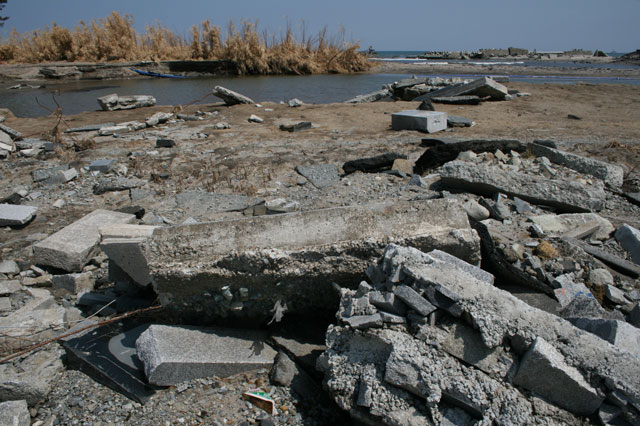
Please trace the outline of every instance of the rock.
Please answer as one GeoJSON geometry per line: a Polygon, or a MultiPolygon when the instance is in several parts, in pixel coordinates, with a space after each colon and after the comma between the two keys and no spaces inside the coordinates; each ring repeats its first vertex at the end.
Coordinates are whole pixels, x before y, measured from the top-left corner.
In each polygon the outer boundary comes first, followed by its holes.
{"type": "Polygon", "coordinates": [[[401,285],[394,289],[394,295],[404,302],[408,307],[414,310],[418,313],[423,316],[427,316],[432,312],[436,310],[436,307],[414,290],[410,287],[405,285],[401,285]]]}
{"type": "Polygon", "coordinates": [[[620,320],[614,320],[594,318],[573,318],[569,320],[577,327],[594,334],[602,339],[607,341],[624,351],[630,352],[636,356],[640,356],[640,329],[620,320]]]}
{"type": "Polygon", "coordinates": [[[90,163],[88,166],[89,171],[97,171],[103,173],[108,173],[112,170],[116,163],[116,159],[99,159],[90,163]]]}
{"type": "Polygon", "coordinates": [[[296,98],[289,100],[287,103],[289,107],[298,107],[303,105],[304,103],[298,99],[296,98]]]}
{"type": "Polygon", "coordinates": [[[417,173],[422,175],[429,170],[443,165],[458,158],[461,153],[469,151],[474,153],[493,152],[499,149],[504,152],[510,151],[519,152],[526,152],[526,145],[516,140],[471,140],[469,141],[456,141],[449,143],[444,143],[429,147],[420,157],[416,162],[415,169],[417,173]]]}
{"type": "Polygon", "coordinates": [[[296,123],[288,124],[283,124],[279,126],[280,130],[291,132],[295,132],[307,129],[309,129],[312,127],[312,123],[308,121],[301,121],[296,123]]]}
{"type": "Polygon", "coordinates": [[[15,261],[9,260],[5,260],[0,262],[0,274],[3,274],[11,276],[16,275],[20,273],[20,269],[18,265],[15,261]]]}
{"type": "Polygon", "coordinates": [[[252,114],[248,119],[249,122],[258,123],[263,123],[264,121],[264,120],[256,115],[252,114]]]}
{"type": "Polygon", "coordinates": [[[215,193],[196,191],[185,191],[175,196],[175,201],[176,207],[182,209],[186,216],[190,216],[199,221],[207,221],[208,215],[225,212],[243,211],[249,208],[263,204],[264,200],[243,195],[233,194],[215,193]]]}
{"type": "Polygon", "coordinates": [[[315,164],[317,165],[301,166],[297,166],[296,171],[301,175],[308,179],[316,188],[320,189],[331,186],[340,181],[340,177],[336,166],[332,164],[315,164]]]}
{"type": "Polygon", "coordinates": [[[146,126],[148,127],[152,127],[162,123],[164,123],[173,118],[173,113],[168,113],[158,112],[149,117],[145,122],[146,126]]]}
{"type": "Polygon", "coordinates": [[[547,147],[537,143],[529,144],[529,149],[537,156],[543,156],[547,158],[552,162],[569,168],[581,173],[590,175],[595,177],[614,187],[618,188],[622,186],[624,171],[620,166],[562,151],[553,148],[547,147]]]}
{"type": "Polygon", "coordinates": [[[447,118],[447,123],[449,127],[471,127],[476,124],[471,120],[467,118],[453,115],[448,115],[447,118]]]}
{"type": "Polygon", "coordinates": [[[426,249],[439,248],[474,263],[480,260],[478,238],[469,226],[467,216],[455,200],[440,199],[416,202],[393,202],[298,212],[285,215],[270,215],[176,227],[158,228],[144,250],[155,290],[163,304],[173,315],[197,318],[226,317],[230,315],[232,301],[223,300],[223,288],[227,287],[235,302],[239,288],[247,288],[252,296],[234,316],[268,320],[269,312],[278,301],[287,305],[291,313],[333,306],[339,296],[331,290],[330,282],[358,285],[362,273],[390,239],[426,249]]]}
{"type": "Polygon", "coordinates": [[[593,238],[600,240],[608,239],[610,234],[615,230],[610,221],[594,213],[575,213],[573,214],[566,214],[556,215],[550,214],[531,216],[527,219],[539,226],[543,232],[554,237],[558,237],[574,230],[583,225],[592,224],[598,224],[597,230],[593,234],[593,238]]]}
{"type": "Polygon", "coordinates": [[[111,122],[110,123],[106,123],[94,125],[88,125],[80,127],[66,129],[64,133],[88,132],[95,131],[99,131],[101,128],[114,126],[116,124],[111,122]]]}
{"type": "Polygon", "coordinates": [[[404,316],[406,312],[406,306],[393,292],[387,292],[373,291],[369,293],[369,302],[373,305],[379,309],[388,313],[395,314],[399,316],[404,316]]]}
{"type": "Polygon", "coordinates": [[[99,228],[108,224],[121,223],[131,223],[135,221],[135,215],[114,212],[103,210],[96,210],[33,246],[34,256],[36,264],[55,267],[70,272],[80,272],[90,256],[92,251],[98,244],[100,240],[99,228]]]}
{"type": "Polygon", "coordinates": [[[156,147],[159,148],[171,148],[175,146],[176,144],[175,140],[170,139],[166,139],[158,138],[156,141],[156,147]]]}
{"type": "Polygon", "coordinates": [[[145,286],[151,283],[151,279],[148,266],[145,258],[142,252],[142,245],[152,236],[155,226],[141,225],[110,225],[100,229],[102,240],[99,246],[109,258],[110,262],[114,262],[121,269],[140,286],[145,286]]]}
{"type": "Polygon", "coordinates": [[[573,272],[568,274],[564,274],[557,277],[553,280],[552,285],[555,289],[554,292],[555,297],[563,308],[570,304],[577,296],[584,295],[590,297],[594,297],[583,283],[576,283],[574,280],[574,276],[573,272]]]}
{"type": "Polygon", "coordinates": [[[638,328],[640,328],[640,303],[636,302],[634,306],[629,315],[629,323],[633,325],[638,328]]]}
{"type": "Polygon", "coordinates": [[[624,273],[633,277],[640,277],[640,267],[634,263],[625,260],[611,254],[610,253],[592,246],[576,239],[564,236],[561,239],[566,242],[583,250],[589,254],[613,266],[619,270],[624,271],[624,273]]]}
{"type": "Polygon", "coordinates": [[[633,262],[640,265],[640,230],[637,229],[627,224],[624,224],[618,228],[615,233],[615,237],[622,247],[629,252],[630,257],[633,262]]]}
{"type": "Polygon", "coordinates": [[[294,212],[300,210],[300,204],[296,201],[289,201],[282,198],[271,200],[265,202],[265,206],[268,212],[275,213],[289,213],[294,212]]]}
{"type": "Polygon", "coordinates": [[[85,272],[83,273],[77,273],[53,276],[51,280],[53,284],[53,289],[63,289],[68,291],[73,294],[79,294],[93,291],[95,282],[92,272],[85,272]]]}
{"type": "Polygon", "coordinates": [[[225,104],[229,106],[240,104],[256,104],[253,100],[245,96],[231,90],[225,88],[221,86],[215,86],[213,90],[213,94],[218,97],[224,100],[225,104]]]}
{"type": "Polygon", "coordinates": [[[489,97],[495,100],[504,100],[506,95],[508,95],[508,89],[501,84],[496,82],[492,79],[487,77],[483,77],[467,83],[461,83],[447,86],[441,89],[433,91],[413,100],[420,101],[429,98],[431,99],[436,98],[458,96],[473,95],[481,97],[489,97]]]}
{"type": "Polygon", "coordinates": [[[604,398],[593,388],[587,383],[582,375],[578,370],[567,363],[561,353],[540,336],[536,339],[522,359],[513,383],[534,392],[557,405],[579,415],[589,415],[596,411],[600,406],[604,398]]]}
{"type": "Polygon", "coordinates": [[[559,254],[556,248],[547,241],[541,241],[534,250],[534,253],[541,258],[546,259],[551,259],[558,258],[559,254]]]}
{"type": "Polygon", "coordinates": [[[604,206],[606,196],[603,187],[598,185],[588,186],[576,181],[556,180],[547,179],[541,176],[528,175],[496,168],[483,164],[472,164],[460,161],[452,161],[439,168],[438,172],[445,187],[469,191],[480,194],[492,194],[500,192],[510,196],[515,196],[535,204],[547,205],[566,212],[581,212],[595,210],[601,210],[604,206]]]}
{"type": "Polygon", "coordinates": [[[480,205],[476,200],[470,199],[463,204],[463,209],[467,212],[468,216],[472,218],[477,221],[481,221],[490,218],[490,212],[484,207],[480,205]]]}
{"type": "Polygon", "coordinates": [[[383,171],[392,169],[394,162],[398,159],[406,159],[408,156],[393,152],[388,152],[377,156],[348,161],[343,164],[342,168],[346,175],[358,171],[368,173],[377,173],[383,171]]]}
{"type": "Polygon", "coordinates": [[[156,104],[156,100],[153,96],[145,95],[121,96],[115,94],[111,94],[98,98],[98,102],[101,108],[105,111],[124,110],[145,107],[153,106],[156,104]]]}
{"type": "Polygon", "coordinates": [[[31,418],[27,402],[26,400],[16,400],[12,401],[0,402],[0,424],[11,426],[31,426],[31,418]]]}
{"type": "Polygon", "coordinates": [[[447,113],[445,112],[426,111],[414,110],[407,110],[392,114],[392,129],[397,131],[402,130],[415,130],[427,133],[432,133],[445,130],[447,126],[447,113]]]}
{"type": "Polygon", "coordinates": [[[34,406],[42,402],[48,395],[64,368],[61,358],[64,351],[56,347],[53,347],[48,349],[39,351],[32,354],[22,361],[14,365],[10,363],[0,365],[0,401],[17,400],[25,400],[29,406],[34,406]]]}
{"type": "Polygon", "coordinates": [[[21,289],[21,286],[20,281],[16,280],[7,280],[5,281],[0,281],[0,296],[8,296],[15,293],[21,289]]]}
{"type": "Polygon", "coordinates": [[[406,175],[413,175],[413,163],[410,161],[406,159],[400,158],[398,158],[393,161],[392,167],[391,165],[391,170],[395,170],[399,172],[403,173],[406,175]]]}
{"type": "Polygon", "coordinates": [[[265,344],[266,334],[255,330],[249,330],[179,326],[151,325],[136,341],[137,355],[144,364],[145,373],[150,383],[164,386],[173,385],[198,378],[215,376],[223,378],[246,371],[263,368],[269,368],[273,363],[276,353],[271,347],[265,344]]]}
{"type": "Polygon", "coordinates": [[[525,214],[532,211],[533,209],[530,204],[523,200],[517,197],[514,197],[514,205],[518,214],[525,214]]]}
{"type": "MultiPolygon", "coordinates": [[[[600,284],[605,286],[605,294],[606,298],[614,304],[623,305],[627,303],[627,300],[624,295],[624,292],[611,284],[600,284]]],[[[610,280],[613,281],[613,278],[610,280]]],[[[609,271],[603,270],[607,272],[609,271]]],[[[591,273],[590,276],[591,278],[591,273]]]]}
{"type": "Polygon", "coordinates": [[[380,313],[368,315],[356,315],[349,317],[343,319],[344,323],[355,329],[361,329],[378,328],[382,327],[383,323],[383,319],[380,313]]]}
{"type": "Polygon", "coordinates": [[[421,111],[435,111],[435,107],[433,105],[431,100],[427,99],[423,101],[420,104],[417,109],[421,111]]]}
{"type": "Polygon", "coordinates": [[[0,204],[0,226],[21,226],[30,222],[35,216],[35,214],[38,209],[37,207],[18,205],[8,204],[0,204]]]}
{"type": "Polygon", "coordinates": [[[367,103],[388,100],[393,100],[394,98],[391,92],[387,89],[384,89],[367,94],[356,96],[355,98],[345,101],[345,103],[367,103]]]}
{"type": "Polygon", "coordinates": [[[22,138],[22,134],[20,132],[13,129],[3,124],[0,124],[0,131],[10,136],[12,140],[17,140],[22,138]]]}
{"type": "Polygon", "coordinates": [[[560,311],[560,316],[565,319],[574,318],[602,318],[606,312],[594,297],[586,294],[579,294],[574,297],[573,300],[560,311]]]}

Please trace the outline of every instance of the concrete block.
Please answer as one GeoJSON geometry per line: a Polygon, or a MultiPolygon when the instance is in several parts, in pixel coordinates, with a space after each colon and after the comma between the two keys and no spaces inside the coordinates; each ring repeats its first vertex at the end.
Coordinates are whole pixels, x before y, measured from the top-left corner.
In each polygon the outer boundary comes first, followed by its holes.
{"type": "Polygon", "coordinates": [[[560,316],[565,319],[574,318],[602,318],[606,312],[594,297],[582,294],[577,296],[567,305],[560,311],[560,316]]]}
{"type": "Polygon", "coordinates": [[[54,289],[63,289],[67,290],[73,294],[87,293],[93,291],[95,284],[95,280],[91,272],[86,272],[82,273],[77,273],[61,275],[54,275],[51,279],[54,289]]]}
{"type": "Polygon", "coordinates": [[[103,110],[107,111],[122,110],[153,106],[157,103],[154,97],[147,95],[120,96],[116,94],[110,94],[97,99],[100,106],[103,110]]]}
{"type": "Polygon", "coordinates": [[[90,163],[88,167],[90,171],[98,171],[102,173],[106,173],[110,172],[116,163],[116,159],[99,159],[90,163]]]}
{"type": "Polygon", "coordinates": [[[34,182],[38,182],[46,180],[58,175],[59,172],[63,172],[69,169],[69,165],[62,165],[43,169],[37,169],[32,172],[32,178],[34,182]]]}
{"type": "Polygon", "coordinates": [[[0,204],[0,226],[18,226],[23,225],[29,222],[33,219],[38,208],[36,207],[19,205],[5,204],[0,204]]]}
{"type": "Polygon", "coordinates": [[[20,290],[22,286],[21,287],[20,281],[16,280],[8,280],[6,281],[0,281],[0,296],[8,296],[20,290]]]}
{"type": "Polygon", "coordinates": [[[145,225],[110,225],[100,229],[102,240],[100,247],[109,258],[110,262],[113,262],[132,279],[141,286],[145,286],[151,283],[151,279],[147,262],[142,252],[142,246],[151,236],[153,232],[157,227],[145,225]]]}
{"type": "Polygon", "coordinates": [[[26,400],[17,400],[13,401],[0,402],[0,424],[10,426],[30,426],[31,422],[31,418],[27,402],[26,400]]]}
{"type": "Polygon", "coordinates": [[[548,179],[539,175],[529,175],[518,172],[500,169],[487,164],[473,164],[462,161],[451,161],[438,169],[443,185],[448,188],[459,189],[483,195],[492,195],[498,192],[503,193],[512,197],[516,196],[531,203],[546,205],[557,209],[562,212],[587,212],[601,210],[604,206],[606,195],[602,184],[586,185],[579,182],[555,179],[548,179]]]}
{"type": "Polygon", "coordinates": [[[383,323],[383,319],[379,312],[375,314],[367,315],[360,315],[352,316],[347,318],[343,318],[343,321],[348,325],[353,328],[359,329],[378,328],[382,327],[383,323]]]}
{"type": "Polygon", "coordinates": [[[624,224],[617,229],[615,233],[615,237],[623,248],[628,251],[631,259],[635,264],[640,264],[640,230],[637,229],[627,224],[624,224]]]}
{"type": "Polygon", "coordinates": [[[599,240],[607,239],[615,230],[610,221],[594,213],[575,213],[573,214],[562,214],[558,215],[550,214],[531,216],[527,219],[541,228],[544,233],[557,237],[567,233],[583,225],[593,223],[599,225],[597,229],[593,234],[593,237],[599,240]]]}
{"type": "Polygon", "coordinates": [[[392,130],[415,130],[428,133],[432,133],[445,130],[447,126],[447,113],[445,112],[426,111],[416,110],[407,110],[392,114],[392,130]]]}
{"type": "Polygon", "coordinates": [[[522,359],[517,373],[514,379],[515,384],[537,393],[557,405],[579,415],[588,415],[594,413],[600,406],[604,399],[596,390],[589,385],[579,371],[567,363],[561,353],[542,338],[538,337],[522,359]]]}
{"type": "Polygon", "coordinates": [[[20,273],[20,269],[18,265],[15,261],[11,260],[5,260],[0,262],[0,274],[11,275],[15,275],[20,273]]]}
{"type": "Polygon", "coordinates": [[[534,155],[546,157],[552,162],[569,168],[584,174],[588,174],[597,178],[614,187],[621,187],[623,183],[624,171],[620,166],[562,151],[535,143],[531,143],[528,147],[534,155]]]}
{"type": "Polygon", "coordinates": [[[264,343],[267,337],[266,333],[254,330],[176,326],[152,325],[135,342],[138,356],[143,363],[145,372],[150,383],[167,386],[198,378],[215,376],[223,378],[249,370],[271,367],[277,354],[272,348],[264,343]]]}
{"type": "Polygon", "coordinates": [[[569,305],[576,297],[581,296],[593,297],[592,293],[588,289],[583,283],[576,283],[570,280],[561,281],[556,278],[553,283],[559,287],[554,289],[554,294],[559,303],[563,308],[569,305]]]}
{"type": "Polygon", "coordinates": [[[118,223],[122,224],[133,223],[136,219],[134,215],[103,210],[96,210],[33,246],[35,260],[36,264],[51,266],[71,272],[78,272],[82,270],[92,251],[98,244],[100,240],[99,229],[108,224],[118,223]]]}
{"type": "Polygon", "coordinates": [[[169,313],[196,319],[226,317],[231,315],[266,320],[270,319],[269,312],[277,302],[286,303],[290,312],[305,312],[309,309],[335,309],[339,295],[329,285],[333,282],[356,288],[362,279],[362,273],[382,252],[383,248],[390,240],[427,250],[437,248],[475,264],[480,261],[478,236],[470,227],[467,216],[457,200],[440,199],[415,202],[389,202],[246,218],[156,229],[144,250],[155,290],[169,313]],[[249,300],[243,302],[243,310],[231,312],[231,302],[220,300],[227,285],[234,294],[241,286],[249,289],[249,300]]]}
{"type": "Polygon", "coordinates": [[[413,100],[416,101],[421,101],[425,99],[443,98],[474,95],[482,98],[489,97],[496,100],[504,100],[506,95],[508,95],[508,89],[503,85],[488,77],[483,77],[467,83],[462,83],[450,85],[438,90],[432,91],[413,100]]]}
{"type": "Polygon", "coordinates": [[[213,95],[218,97],[224,100],[226,105],[230,106],[240,104],[254,104],[255,102],[251,99],[243,95],[233,91],[225,88],[221,86],[215,86],[213,90],[213,95]]]}
{"type": "Polygon", "coordinates": [[[624,295],[623,291],[612,285],[606,285],[605,294],[606,298],[610,301],[615,304],[622,305],[627,303],[627,300],[624,295]]]}
{"type": "Polygon", "coordinates": [[[410,287],[405,285],[400,285],[394,289],[394,295],[400,299],[410,308],[414,310],[423,316],[426,316],[437,309],[436,307],[414,290],[410,287]]]}
{"type": "Polygon", "coordinates": [[[392,293],[388,292],[373,291],[369,293],[369,300],[371,304],[375,306],[379,309],[388,313],[394,314],[402,316],[406,313],[406,305],[398,298],[392,293]]]}
{"type": "Polygon", "coordinates": [[[579,328],[594,334],[623,350],[631,353],[640,358],[640,329],[629,324],[623,321],[591,318],[575,318],[570,320],[575,326],[579,328]]]}

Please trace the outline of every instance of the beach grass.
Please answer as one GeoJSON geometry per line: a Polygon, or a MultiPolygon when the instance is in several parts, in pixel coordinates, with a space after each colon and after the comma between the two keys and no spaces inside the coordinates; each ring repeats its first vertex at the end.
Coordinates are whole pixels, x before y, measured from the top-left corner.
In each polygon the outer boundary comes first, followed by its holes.
{"type": "Polygon", "coordinates": [[[363,71],[369,68],[366,56],[358,51],[360,44],[346,40],[344,28],[335,36],[329,36],[326,28],[311,36],[307,36],[304,26],[298,35],[289,23],[279,36],[260,31],[257,22],[243,21],[238,27],[230,21],[224,33],[208,20],[192,27],[188,37],[180,36],[162,24],[148,25],[142,35],[135,31],[133,17],[113,12],[108,17],[86,23],[81,20],[72,30],[54,24],[33,32],[21,33],[13,30],[8,37],[0,39],[0,61],[9,63],[84,62],[162,61],[171,60],[224,60],[233,62],[238,74],[294,74],[345,73],[363,71]]]}

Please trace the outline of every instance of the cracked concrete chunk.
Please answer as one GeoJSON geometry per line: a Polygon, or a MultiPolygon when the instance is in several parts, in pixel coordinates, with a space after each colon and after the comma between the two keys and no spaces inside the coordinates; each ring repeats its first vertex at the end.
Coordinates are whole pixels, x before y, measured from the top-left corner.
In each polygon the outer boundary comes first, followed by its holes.
{"type": "Polygon", "coordinates": [[[254,104],[255,102],[251,99],[241,94],[225,88],[221,86],[215,86],[213,90],[214,96],[218,97],[224,100],[225,104],[229,106],[240,104],[254,104]]]}
{"type": "Polygon", "coordinates": [[[0,226],[18,226],[26,224],[33,219],[38,208],[37,207],[7,204],[0,204],[0,226]]]}
{"type": "Polygon", "coordinates": [[[410,308],[414,310],[423,316],[427,316],[438,308],[434,306],[426,299],[410,287],[405,285],[402,285],[395,288],[394,291],[395,296],[399,298],[410,308]]]}
{"type": "Polygon", "coordinates": [[[602,210],[606,197],[602,183],[597,182],[592,185],[586,185],[579,182],[556,179],[550,179],[537,175],[529,175],[518,172],[503,169],[484,164],[473,164],[461,161],[452,161],[439,168],[438,172],[445,187],[464,190],[480,194],[486,194],[490,195],[498,192],[517,197],[534,204],[546,205],[565,212],[586,212],[602,210]]]}
{"type": "Polygon", "coordinates": [[[198,378],[215,376],[223,378],[249,370],[271,367],[277,354],[271,347],[265,344],[266,334],[255,330],[249,330],[179,326],[152,325],[137,339],[136,346],[138,357],[143,361],[145,372],[150,383],[167,386],[198,378]]]}
{"type": "Polygon", "coordinates": [[[301,175],[308,179],[315,187],[319,189],[331,186],[340,181],[340,177],[336,166],[332,164],[316,164],[318,165],[300,166],[296,166],[296,171],[301,175]]]}
{"type": "Polygon", "coordinates": [[[100,240],[99,228],[108,224],[119,223],[132,223],[137,219],[134,215],[103,210],[96,210],[33,246],[35,260],[36,264],[55,267],[70,272],[77,272],[81,271],[93,250],[98,244],[100,240]]]}
{"type": "Polygon", "coordinates": [[[531,216],[527,219],[539,226],[545,234],[552,236],[560,236],[569,232],[577,228],[582,225],[593,223],[599,225],[596,231],[594,232],[593,237],[599,240],[603,240],[609,238],[609,236],[615,229],[610,221],[594,213],[575,213],[573,214],[566,214],[556,215],[550,214],[531,216]]]}
{"type": "Polygon", "coordinates": [[[587,383],[581,373],[573,367],[567,364],[562,354],[542,338],[538,337],[522,359],[517,373],[514,379],[514,384],[535,392],[559,406],[579,415],[589,415],[596,411],[600,406],[604,399],[596,390],[587,383]]]}
{"type": "Polygon", "coordinates": [[[13,401],[7,401],[0,403],[0,424],[11,426],[30,426],[31,422],[31,417],[26,400],[15,400],[13,401]]]}
{"type": "Polygon", "coordinates": [[[579,328],[594,334],[623,350],[640,357],[640,329],[620,320],[614,320],[591,318],[574,318],[569,321],[579,328]]]}

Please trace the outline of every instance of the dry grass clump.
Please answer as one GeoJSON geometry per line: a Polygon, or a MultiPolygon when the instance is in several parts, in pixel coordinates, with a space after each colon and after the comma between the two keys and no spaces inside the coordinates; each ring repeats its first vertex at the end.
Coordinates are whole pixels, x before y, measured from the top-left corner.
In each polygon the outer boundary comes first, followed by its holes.
{"type": "Polygon", "coordinates": [[[328,39],[326,27],[314,37],[307,38],[303,28],[301,37],[297,38],[289,25],[279,38],[259,32],[257,22],[243,22],[239,29],[230,21],[224,39],[218,27],[206,20],[199,26],[192,26],[190,40],[180,36],[161,24],[146,27],[144,34],[140,35],[135,31],[132,17],[113,12],[110,16],[87,24],[81,20],[72,31],[54,24],[50,27],[28,33],[21,34],[14,30],[6,39],[0,41],[0,61],[23,63],[36,63],[58,61],[79,62],[157,60],[226,60],[235,63],[238,74],[303,74],[337,72],[341,73],[362,71],[369,68],[366,56],[358,51],[359,44],[346,41],[344,29],[336,38],[328,39]]]}

